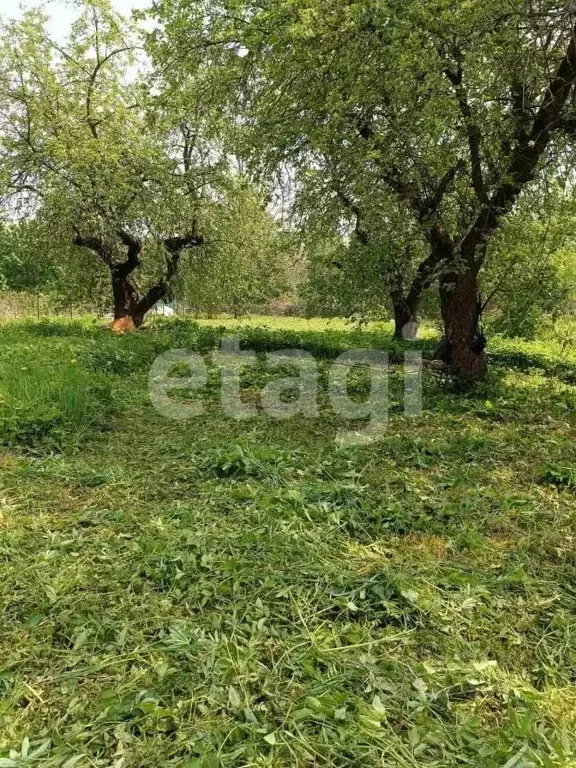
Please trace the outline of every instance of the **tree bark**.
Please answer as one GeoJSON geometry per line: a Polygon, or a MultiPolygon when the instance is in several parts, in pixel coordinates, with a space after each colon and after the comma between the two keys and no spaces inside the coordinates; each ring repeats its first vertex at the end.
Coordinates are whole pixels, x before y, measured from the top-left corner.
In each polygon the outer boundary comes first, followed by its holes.
{"type": "Polygon", "coordinates": [[[136,308],[140,299],[138,292],[136,288],[128,276],[124,275],[121,271],[113,267],[111,271],[114,315],[114,322],[120,321],[126,318],[131,318],[136,328],[142,323],[136,323],[135,312],[136,308]]]}
{"type": "Polygon", "coordinates": [[[412,307],[404,300],[396,300],[393,297],[394,325],[393,340],[413,341],[417,339],[419,327],[419,319],[417,313],[417,307],[412,307]]]}
{"type": "Polygon", "coordinates": [[[480,328],[481,306],[478,282],[478,274],[475,268],[469,267],[463,272],[451,272],[440,276],[440,301],[445,334],[437,354],[461,380],[470,382],[486,378],[488,371],[488,364],[485,352],[485,338],[480,328]]]}
{"type": "MultiPolygon", "coordinates": [[[[506,169],[488,186],[483,173],[483,141],[492,137],[482,135],[479,126],[475,124],[464,82],[463,57],[457,54],[456,70],[446,69],[445,73],[452,84],[467,134],[470,155],[469,182],[477,197],[478,209],[476,217],[471,226],[457,237],[450,236],[442,225],[441,210],[444,198],[458,173],[467,167],[460,162],[448,171],[440,181],[432,195],[427,194],[410,178],[404,177],[396,167],[381,160],[377,161],[384,183],[411,208],[430,243],[431,251],[430,259],[448,271],[440,277],[440,300],[445,331],[441,359],[450,364],[456,373],[466,379],[483,378],[487,373],[487,359],[484,351],[485,339],[479,328],[481,310],[478,287],[478,274],[484,262],[488,243],[500,226],[503,218],[511,212],[520,194],[535,177],[555,132],[573,130],[575,124],[563,114],[576,85],[576,24],[573,24],[566,52],[546,87],[539,108],[526,102],[525,83],[513,84],[512,90],[520,93],[519,108],[513,109],[512,135],[506,153],[509,158],[506,169]]],[[[387,147],[378,136],[371,122],[363,119],[357,124],[359,136],[383,151],[381,157],[386,158],[387,147]]]]}

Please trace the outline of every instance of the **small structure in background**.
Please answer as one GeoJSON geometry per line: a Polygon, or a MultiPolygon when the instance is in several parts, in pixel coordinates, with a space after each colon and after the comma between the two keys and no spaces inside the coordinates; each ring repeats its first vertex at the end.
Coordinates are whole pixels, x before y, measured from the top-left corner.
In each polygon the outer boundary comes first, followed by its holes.
{"type": "Polygon", "coordinates": [[[154,314],[168,316],[172,316],[176,314],[176,309],[168,303],[159,302],[150,310],[150,314],[154,314]]]}

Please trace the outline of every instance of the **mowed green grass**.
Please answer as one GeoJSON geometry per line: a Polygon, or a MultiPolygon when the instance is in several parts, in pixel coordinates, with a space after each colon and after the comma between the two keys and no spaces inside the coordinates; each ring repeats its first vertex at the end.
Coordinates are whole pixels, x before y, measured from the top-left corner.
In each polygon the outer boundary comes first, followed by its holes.
{"type": "MultiPolygon", "coordinates": [[[[361,334],[342,323],[259,318],[245,323],[165,321],[137,334],[113,338],[94,322],[1,325],[0,329],[0,766],[136,768],[260,766],[270,768],[325,766],[522,768],[576,765],[576,360],[574,351],[550,344],[494,341],[491,381],[474,392],[460,393],[449,383],[425,374],[422,418],[403,416],[402,346],[390,344],[387,326],[371,326],[361,334]],[[334,438],[340,423],[323,398],[320,418],[277,421],[263,414],[245,423],[227,419],[219,408],[217,371],[213,371],[205,396],[206,414],[188,423],[169,422],[154,411],[147,396],[147,371],[156,354],[174,346],[209,351],[227,326],[260,352],[296,345],[318,352],[323,370],[341,350],[363,346],[385,347],[392,354],[390,421],[382,441],[367,447],[338,448],[334,438]]],[[[257,401],[259,389],[275,375],[261,364],[243,377],[247,400],[257,401]]],[[[424,350],[433,343],[433,333],[425,332],[424,350]]]]}

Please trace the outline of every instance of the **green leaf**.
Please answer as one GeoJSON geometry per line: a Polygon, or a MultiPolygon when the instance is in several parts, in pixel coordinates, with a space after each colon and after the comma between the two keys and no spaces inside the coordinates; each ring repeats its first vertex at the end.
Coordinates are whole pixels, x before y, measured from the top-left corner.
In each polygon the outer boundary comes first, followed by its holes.
{"type": "Polygon", "coordinates": [[[228,699],[229,703],[232,707],[236,709],[240,708],[242,701],[242,699],[238,691],[231,685],[228,690],[228,699]]]}

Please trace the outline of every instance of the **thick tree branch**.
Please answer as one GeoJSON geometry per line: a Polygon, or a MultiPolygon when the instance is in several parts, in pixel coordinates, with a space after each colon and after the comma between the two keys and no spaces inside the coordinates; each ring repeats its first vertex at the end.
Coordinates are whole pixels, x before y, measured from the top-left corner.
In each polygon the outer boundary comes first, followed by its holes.
{"type": "Polygon", "coordinates": [[[520,143],[526,140],[529,131],[532,118],[531,109],[531,105],[529,104],[526,86],[520,82],[514,82],[511,87],[511,92],[512,114],[514,125],[515,140],[520,143]]]}
{"type": "Polygon", "coordinates": [[[345,193],[341,189],[337,189],[336,193],[342,205],[354,215],[355,219],[355,224],[354,233],[358,242],[362,245],[368,245],[370,239],[368,234],[362,225],[362,220],[363,216],[360,207],[345,193]]]}
{"type": "Polygon", "coordinates": [[[183,250],[187,248],[200,246],[204,244],[204,240],[202,236],[197,234],[194,226],[193,231],[182,236],[175,236],[170,238],[166,238],[163,242],[165,249],[171,254],[179,253],[183,250]]]}
{"type": "Polygon", "coordinates": [[[425,199],[421,204],[419,219],[420,223],[424,223],[428,219],[435,216],[438,212],[446,195],[450,189],[458,173],[463,167],[463,163],[460,162],[448,170],[438,184],[436,189],[432,196],[425,199]]]}
{"type": "Polygon", "coordinates": [[[481,132],[474,118],[469,102],[468,95],[463,83],[462,57],[459,53],[457,57],[458,66],[455,72],[449,69],[444,70],[446,76],[452,85],[464,124],[469,147],[471,167],[472,186],[478,199],[481,203],[487,203],[487,195],[482,166],[481,141],[481,132]]]}
{"type": "Polygon", "coordinates": [[[77,229],[73,242],[75,246],[88,248],[96,253],[106,265],[111,269],[113,268],[112,251],[109,245],[99,237],[93,236],[84,237],[77,229]]]}
{"type": "Polygon", "coordinates": [[[114,266],[115,272],[122,277],[126,277],[140,266],[140,255],[142,248],[142,244],[140,240],[125,230],[119,230],[118,235],[123,244],[127,247],[127,259],[123,262],[114,266]]]}
{"type": "Polygon", "coordinates": [[[576,115],[567,115],[562,121],[560,125],[561,128],[568,137],[572,139],[576,139],[576,115]]]}
{"type": "MultiPolygon", "coordinates": [[[[421,194],[416,185],[404,179],[401,172],[395,166],[389,166],[381,159],[376,159],[376,163],[379,169],[385,184],[399,197],[406,202],[409,207],[418,215],[422,209],[424,202],[421,194]]],[[[374,130],[368,119],[361,119],[355,121],[358,134],[364,140],[371,143],[377,151],[381,148],[381,144],[378,140],[374,130]]]]}
{"type": "MultiPolygon", "coordinates": [[[[379,158],[376,161],[385,184],[400,198],[406,203],[415,214],[419,223],[424,224],[430,219],[437,216],[445,196],[454,182],[456,176],[463,166],[461,161],[449,169],[438,183],[433,195],[425,196],[414,182],[405,179],[399,169],[393,166],[389,166],[379,158]]],[[[371,124],[364,120],[356,125],[359,136],[367,141],[371,141],[376,149],[381,148],[371,124]]]]}
{"type": "Polygon", "coordinates": [[[424,290],[430,286],[436,277],[439,267],[452,256],[453,250],[453,244],[447,233],[439,227],[434,227],[430,237],[431,247],[428,257],[419,264],[416,274],[409,289],[406,300],[409,307],[413,308],[417,307],[424,290]]]}
{"type": "Polygon", "coordinates": [[[407,203],[416,215],[420,222],[424,217],[423,212],[425,209],[425,202],[420,192],[414,184],[403,179],[400,172],[395,168],[387,168],[381,161],[378,164],[380,168],[383,180],[391,190],[407,203]]]}
{"type": "Polygon", "coordinates": [[[464,259],[479,269],[485,256],[485,245],[489,237],[498,227],[503,217],[510,212],[524,187],[534,178],[538,165],[548,146],[555,131],[563,128],[562,113],[576,82],[576,24],[571,31],[571,37],[565,54],[554,76],[547,87],[540,107],[537,112],[530,131],[526,133],[523,139],[518,141],[511,155],[510,162],[498,186],[488,201],[482,208],[476,220],[461,243],[461,253],[464,259]]]}

